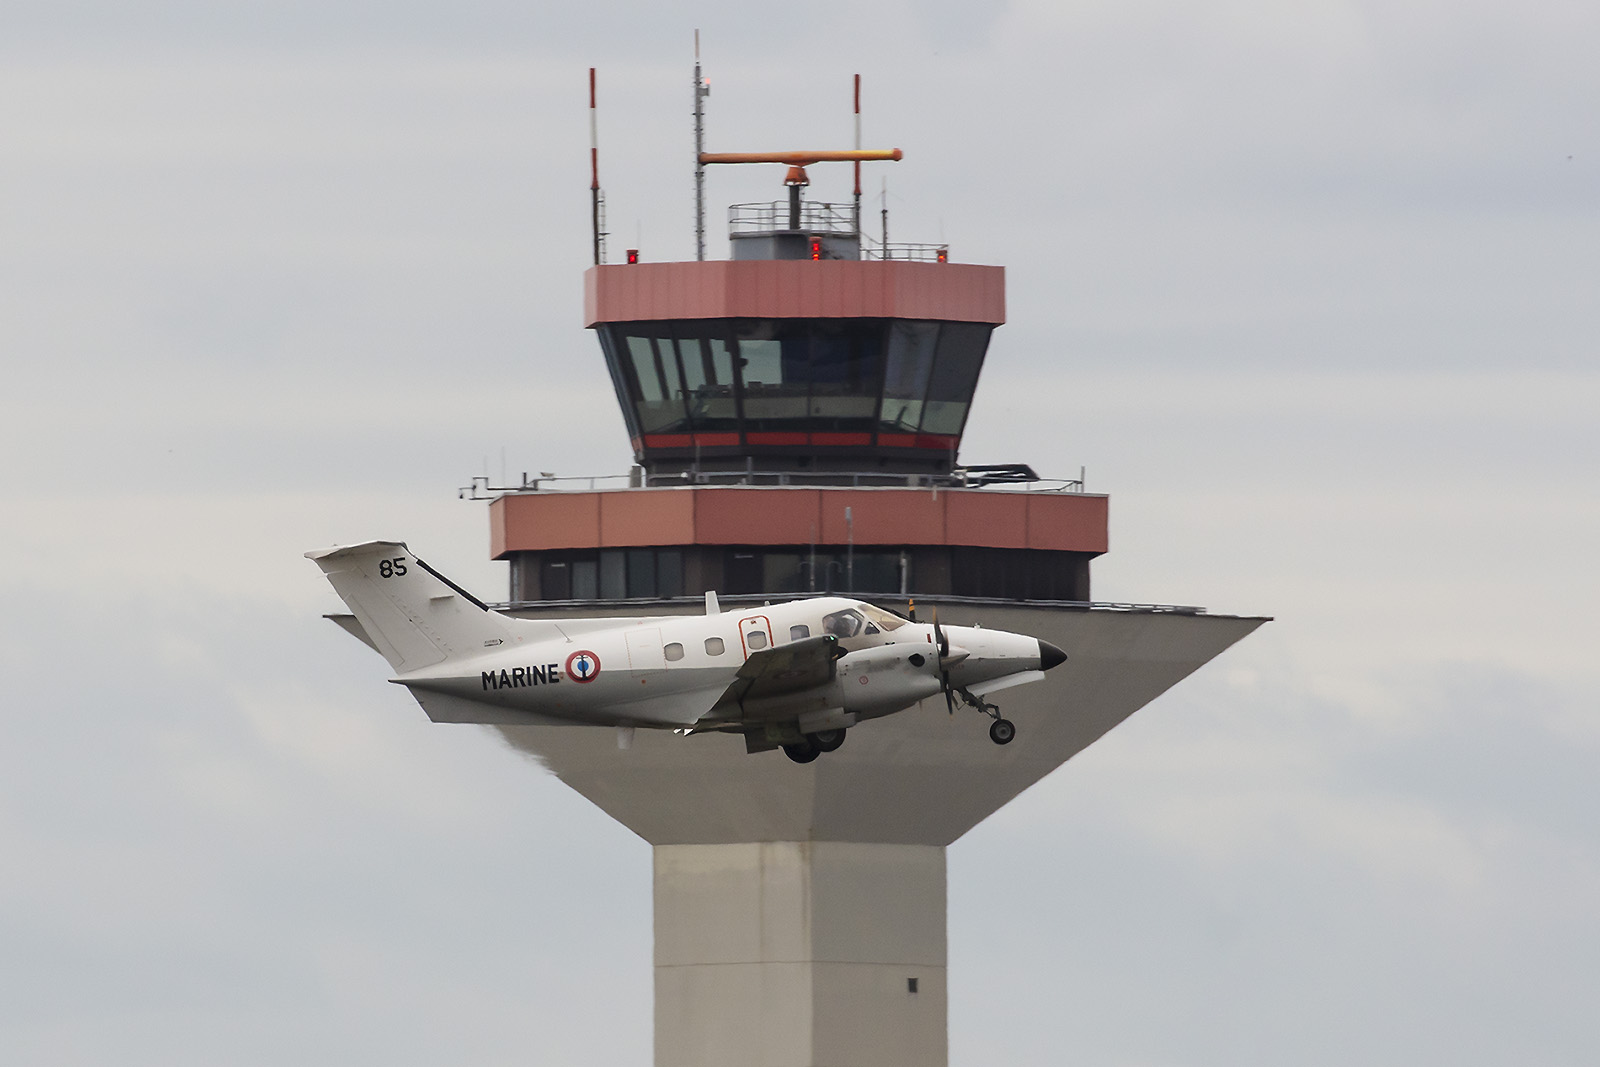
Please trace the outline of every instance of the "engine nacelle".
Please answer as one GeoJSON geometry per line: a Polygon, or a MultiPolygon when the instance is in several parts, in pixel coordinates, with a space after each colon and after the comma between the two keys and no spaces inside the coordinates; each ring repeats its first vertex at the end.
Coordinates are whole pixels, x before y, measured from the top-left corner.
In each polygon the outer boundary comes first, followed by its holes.
{"type": "Polygon", "coordinates": [[[852,652],[839,659],[834,684],[839,706],[863,719],[892,713],[941,692],[935,654],[929,645],[906,643],[881,645],[852,652]]]}

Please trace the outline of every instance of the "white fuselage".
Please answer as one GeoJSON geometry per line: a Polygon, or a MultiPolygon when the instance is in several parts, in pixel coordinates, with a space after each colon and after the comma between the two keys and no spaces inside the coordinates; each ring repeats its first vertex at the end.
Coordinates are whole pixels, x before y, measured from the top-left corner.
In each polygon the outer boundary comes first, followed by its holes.
{"type": "MultiPolygon", "coordinates": [[[[546,621],[530,621],[526,638],[516,636],[480,654],[401,674],[393,680],[411,687],[572,723],[680,727],[702,723],[751,654],[832,632],[844,653],[829,684],[716,709],[709,717],[723,721],[767,721],[797,719],[820,725],[841,714],[851,722],[899,711],[942,691],[933,625],[903,621],[853,599],[826,596],[706,615],[546,621]]],[[[952,685],[969,686],[1040,668],[1040,645],[1034,637],[952,625],[942,629],[951,649],[947,662],[952,685]]]]}

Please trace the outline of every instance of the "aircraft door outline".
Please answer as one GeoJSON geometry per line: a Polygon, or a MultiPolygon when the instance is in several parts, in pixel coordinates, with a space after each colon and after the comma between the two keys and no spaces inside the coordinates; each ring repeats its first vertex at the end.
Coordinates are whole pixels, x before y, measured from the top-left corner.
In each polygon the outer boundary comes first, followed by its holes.
{"type": "Polygon", "coordinates": [[[626,631],[626,645],[630,668],[635,675],[667,669],[660,628],[635,628],[626,631]]]}
{"type": "Polygon", "coordinates": [[[748,660],[752,652],[772,647],[772,627],[766,615],[754,615],[739,619],[738,625],[742,651],[744,659],[748,660]],[[755,648],[751,648],[750,637],[751,633],[761,633],[762,639],[755,648]]]}

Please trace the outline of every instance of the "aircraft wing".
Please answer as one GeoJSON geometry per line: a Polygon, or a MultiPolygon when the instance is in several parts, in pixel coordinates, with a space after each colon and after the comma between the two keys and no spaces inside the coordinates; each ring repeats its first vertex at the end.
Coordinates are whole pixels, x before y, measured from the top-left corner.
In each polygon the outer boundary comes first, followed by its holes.
{"type": "Polygon", "coordinates": [[[836,660],[840,654],[836,636],[820,635],[752,653],[738,671],[734,680],[716,703],[709,717],[718,718],[737,717],[746,701],[792,694],[826,685],[836,676],[836,660]]]}

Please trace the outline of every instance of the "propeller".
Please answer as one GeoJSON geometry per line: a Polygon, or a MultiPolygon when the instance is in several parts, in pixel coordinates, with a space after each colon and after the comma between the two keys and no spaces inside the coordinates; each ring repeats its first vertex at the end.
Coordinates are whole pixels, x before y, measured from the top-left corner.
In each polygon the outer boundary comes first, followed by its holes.
{"type": "Polygon", "coordinates": [[[946,699],[948,713],[953,716],[955,709],[955,703],[947,663],[950,648],[948,638],[939,624],[936,604],[932,614],[932,625],[938,657],[939,672],[942,688],[946,699]]]}

